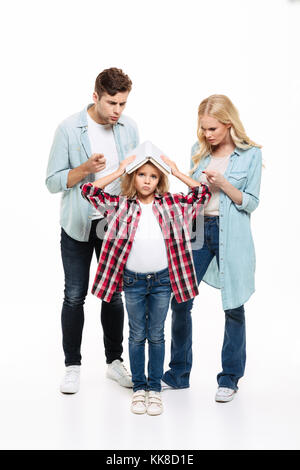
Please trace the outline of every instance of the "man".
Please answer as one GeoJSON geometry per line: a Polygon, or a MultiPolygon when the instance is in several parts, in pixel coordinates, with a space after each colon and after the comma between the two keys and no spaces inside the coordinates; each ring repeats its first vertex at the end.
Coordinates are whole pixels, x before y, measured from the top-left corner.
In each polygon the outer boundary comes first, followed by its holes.
{"type": "MultiPolygon", "coordinates": [[[[122,115],[132,84],[131,80],[120,69],[112,68],[102,71],[96,78],[92,104],[88,105],[84,110],[64,120],[59,126],[56,132],[50,154],[47,171],[46,185],[51,193],[62,192],[61,211],[61,252],[65,278],[64,298],[61,317],[66,370],[60,389],[62,393],[75,393],[79,390],[81,358],[81,344],[84,319],[84,311],[83,307],[89,284],[89,273],[93,252],[99,257],[102,241],[97,235],[96,228],[101,215],[82,198],[80,187],[82,183],[95,180],[117,169],[120,161],[124,159],[126,153],[138,146],[138,133],[136,125],[130,118],[122,115]]],[[[122,352],[124,313],[121,293],[114,295],[110,303],[102,301],[101,316],[105,353],[108,366],[106,375],[126,387],[132,387],[131,377],[123,364],[121,356],[122,352]]],[[[114,184],[108,185],[106,191],[115,194],[120,194],[120,185],[118,180],[114,184]]]]}

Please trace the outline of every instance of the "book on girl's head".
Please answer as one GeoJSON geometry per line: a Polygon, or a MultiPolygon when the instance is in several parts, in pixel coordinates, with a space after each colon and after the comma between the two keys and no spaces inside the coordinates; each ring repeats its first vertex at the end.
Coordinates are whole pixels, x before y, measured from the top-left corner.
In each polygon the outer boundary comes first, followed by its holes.
{"type": "Polygon", "coordinates": [[[127,156],[136,155],[135,160],[129,164],[126,168],[126,173],[131,173],[140,167],[144,164],[148,162],[152,163],[165,174],[167,175],[171,173],[171,168],[161,159],[161,155],[165,155],[163,151],[158,148],[149,141],[145,141],[137,147],[130,152],[127,156]]]}

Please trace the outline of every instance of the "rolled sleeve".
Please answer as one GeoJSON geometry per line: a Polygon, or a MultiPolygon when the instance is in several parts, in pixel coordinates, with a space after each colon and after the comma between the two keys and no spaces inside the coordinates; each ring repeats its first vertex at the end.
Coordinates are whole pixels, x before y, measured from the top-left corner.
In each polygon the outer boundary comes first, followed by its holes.
{"type": "Polygon", "coordinates": [[[116,211],[119,205],[120,200],[122,197],[117,195],[115,196],[105,192],[100,188],[93,186],[92,183],[85,183],[80,186],[81,190],[82,197],[88,201],[88,202],[94,206],[94,208],[104,216],[106,216],[112,212],[116,211]]]}
{"type": "Polygon", "coordinates": [[[208,186],[202,184],[198,185],[190,188],[187,196],[182,193],[178,193],[173,195],[175,201],[183,207],[186,212],[186,215],[193,220],[194,220],[210,199],[211,195],[208,186]]]}
{"type": "Polygon", "coordinates": [[[67,191],[71,189],[71,188],[67,187],[68,175],[70,171],[70,169],[66,169],[68,170],[61,170],[63,171],[59,172],[60,178],[60,185],[63,191],[67,191]]]}
{"type": "Polygon", "coordinates": [[[253,156],[252,162],[249,168],[247,178],[247,183],[245,188],[242,192],[242,205],[235,204],[235,207],[240,211],[244,211],[250,213],[254,211],[257,207],[259,203],[259,196],[261,179],[262,163],[261,149],[255,147],[255,152],[253,156]]]}
{"type": "Polygon", "coordinates": [[[67,185],[68,174],[70,170],[70,166],[68,150],[68,139],[66,134],[61,126],[59,126],[56,131],[49,158],[46,177],[46,185],[48,189],[51,193],[55,193],[64,191],[68,191],[72,188],[68,188],[67,185]]]}
{"type": "Polygon", "coordinates": [[[250,201],[250,195],[244,192],[240,192],[242,193],[242,204],[238,205],[239,204],[235,204],[236,208],[239,210],[244,210],[246,211],[249,205],[250,201]]]}

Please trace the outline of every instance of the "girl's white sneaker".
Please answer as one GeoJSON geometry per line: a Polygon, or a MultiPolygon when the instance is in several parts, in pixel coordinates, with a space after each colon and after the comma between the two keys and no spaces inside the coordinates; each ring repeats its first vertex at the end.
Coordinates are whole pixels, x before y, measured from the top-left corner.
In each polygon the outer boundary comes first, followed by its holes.
{"type": "Polygon", "coordinates": [[[146,413],[147,410],[146,405],[146,394],[145,390],[139,390],[135,392],[134,392],[132,396],[132,398],[131,411],[136,414],[142,414],[146,413]]]}
{"type": "Polygon", "coordinates": [[[163,411],[163,407],[161,395],[161,392],[153,391],[149,391],[147,406],[147,414],[153,416],[160,415],[163,411]]]}

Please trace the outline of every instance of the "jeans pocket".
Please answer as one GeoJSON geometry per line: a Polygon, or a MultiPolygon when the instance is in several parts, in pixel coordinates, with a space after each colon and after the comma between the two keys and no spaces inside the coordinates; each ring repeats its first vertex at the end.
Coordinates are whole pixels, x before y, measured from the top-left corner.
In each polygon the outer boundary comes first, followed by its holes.
{"type": "Polygon", "coordinates": [[[124,287],[130,287],[134,286],[134,285],[136,281],[136,279],[132,277],[125,275],[124,274],[123,279],[124,287]]]}
{"type": "Polygon", "coordinates": [[[170,281],[169,276],[161,278],[158,281],[160,285],[165,286],[170,285],[170,281]]]}

